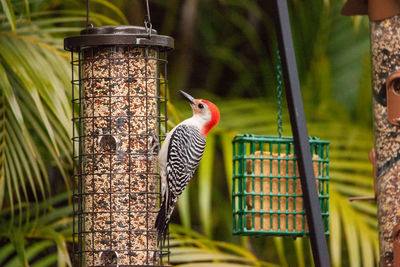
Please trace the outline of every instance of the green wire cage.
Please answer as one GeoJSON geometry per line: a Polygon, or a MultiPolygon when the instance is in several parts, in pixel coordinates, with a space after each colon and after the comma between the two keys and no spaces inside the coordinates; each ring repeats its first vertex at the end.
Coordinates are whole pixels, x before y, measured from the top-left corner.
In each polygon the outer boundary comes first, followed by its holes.
{"type": "MultiPolygon", "coordinates": [[[[296,161],[295,150],[293,138],[285,137],[276,137],[244,134],[236,136],[233,140],[233,191],[232,195],[233,209],[233,233],[240,235],[266,235],[289,236],[300,236],[308,234],[308,229],[299,174],[296,161]]],[[[310,147],[318,192],[325,233],[329,234],[329,149],[329,141],[323,141],[316,138],[310,138],[310,147]]]]}

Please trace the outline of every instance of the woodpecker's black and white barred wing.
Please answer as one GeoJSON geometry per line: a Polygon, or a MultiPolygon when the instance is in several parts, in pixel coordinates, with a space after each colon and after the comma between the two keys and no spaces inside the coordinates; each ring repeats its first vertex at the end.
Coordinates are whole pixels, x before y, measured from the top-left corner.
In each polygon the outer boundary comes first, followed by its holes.
{"type": "Polygon", "coordinates": [[[169,194],[178,197],[183,191],[192,177],[198,166],[203,154],[206,142],[205,138],[197,127],[185,125],[179,125],[175,130],[171,138],[168,151],[167,170],[167,177],[169,194]]]}
{"type": "Polygon", "coordinates": [[[162,205],[156,220],[156,226],[158,230],[159,242],[163,232],[165,236],[165,231],[178,198],[186,187],[197,168],[202,157],[206,143],[206,140],[197,127],[183,124],[177,126],[174,131],[170,139],[168,150],[166,169],[167,175],[167,188],[162,205]]]}

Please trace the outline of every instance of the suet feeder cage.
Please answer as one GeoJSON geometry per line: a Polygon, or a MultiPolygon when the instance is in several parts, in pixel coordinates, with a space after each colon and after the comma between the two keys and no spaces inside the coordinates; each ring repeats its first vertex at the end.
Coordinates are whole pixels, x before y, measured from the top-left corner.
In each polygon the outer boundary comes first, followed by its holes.
{"type": "Polygon", "coordinates": [[[159,177],[156,166],[157,144],[163,139],[167,121],[166,113],[167,63],[166,52],[173,48],[173,38],[166,36],[158,35],[156,31],[145,27],[127,26],[106,26],[102,27],[89,27],[76,36],[65,39],[65,49],[71,51],[72,63],[72,78],[74,115],[73,120],[77,128],[73,133],[74,153],[74,230],[73,235],[75,240],[73,256],[74,266],[156,266],[162,264],[162,255],[168,253],[158,246],[157,235],[154,225],[160,202],[160,192],[159,177]]]}
{"type": "MultiPolygon", "coordinates": [[[[277,86],[276,90],[277,114],[277,126],[278,136],[269,136],[246,134],[236,136],[233,140],[233,179],[232,188],[233,234],[244,235],[302,236],[309,234],[304,201],[303,200],[302,186],[295,151],[295,143],[293,137],[282,137],[282,86],[282,72],[280,54],[278,49],[277,54],[277,86]]],[[[323,141],[316,138],[309,138],[311,157],[315,179],[325,235],[329,234],[329,141],[323,141]]]]}
{"type": "MultiPolygon", "coordinates": [[[[233,142],[233,233],[241,235],[265,235],[288,236],[300,236],[308,234],[308,228],[295,152],[293,138],[255,135],[236,135],[233,142]]],[[[330,232],[328,220],[329,212],[328,194],[329,180],[329,142],[320,140],[316,138],[310,138],[310,148],[321,210],[326,235],[330,232]]]]}

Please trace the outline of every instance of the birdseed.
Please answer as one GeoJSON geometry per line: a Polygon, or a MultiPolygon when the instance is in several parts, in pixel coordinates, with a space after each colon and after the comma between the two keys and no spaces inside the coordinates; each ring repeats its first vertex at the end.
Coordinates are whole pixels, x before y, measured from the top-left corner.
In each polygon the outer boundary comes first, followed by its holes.
{"type": "Polygon", "coordinates": [[[393,229],[400,221],[400,178],[399,174],[400,170],[400,140],[399,135],[400,131],[400,127],[390,124],[387,119],[386,82],[387,77],[392,73],[400,69],[400,40],[398,36],[400,21],[400,16],[394,16],[387,19],[370,22],[372,69],[373,105],[374,109],[375,145],[376,177],[379,230],[380,256],[381,266],[393,266],[393,241],[392,237],[393,229]]]}
{"type": "Polygon", "coordinates": [[[83,194],[82,198],[84,246],[83,250],[86,266],[94,266],[107,264],[132,265],[151,265],[155,263],[153,257],[158,249],[154,224],[158,209],[158,181],[156,162],[156,152],[150,149],[158,132],[157,64],[158,50],[150,48],[115,47],[97,47],[83,49],[81,77],[82,81],[81,118],[82,132],[80,138],[82,145],[82,174],[83,194]]]}

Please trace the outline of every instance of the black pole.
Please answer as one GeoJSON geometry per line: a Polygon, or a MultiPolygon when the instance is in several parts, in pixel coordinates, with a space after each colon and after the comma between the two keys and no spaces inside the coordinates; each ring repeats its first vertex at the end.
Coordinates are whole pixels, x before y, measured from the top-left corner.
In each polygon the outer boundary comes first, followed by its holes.
{"type": "Polygon", "coordinates": [[[310,150],[309,138],[305,118],[300,85],[298,75],[291,30],[287,4],[287,0],[271,0],[273,7],[276,33],[278,38],[278,45],[282,61],[283,79],[284,77],[286,95],[295,145],[296,155],[301,179],[301,183],[310,236],[310,238],[315,266],[320,267],[329,267],[330,263],[328,250],[326,242],[323,223],[315,180],[310,150]]]}

